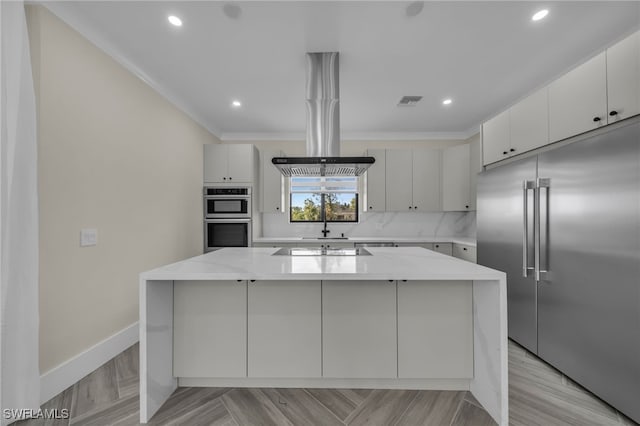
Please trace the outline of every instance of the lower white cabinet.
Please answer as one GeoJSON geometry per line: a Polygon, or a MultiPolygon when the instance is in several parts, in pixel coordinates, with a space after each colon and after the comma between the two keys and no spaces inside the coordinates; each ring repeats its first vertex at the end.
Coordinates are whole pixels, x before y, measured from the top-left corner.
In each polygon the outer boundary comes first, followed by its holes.
{"type": "Polygon", "coordinates": [[[177,377],[207,377],[228,378],[247,377],[247,281],[174,281],[174,343],[173,347],[174,357],[173,374],[177,377]]]}
{"type": "Polygon", "coordinates": [[[473,263],[477,263],[476,247],[471,246],[462,244],[457,244],[453,244],[453,251],[452,255],[457,258],[459,258],[473,263]]]}
{"type": "Polygon", "coordinates": [[[325,242],[303,242],[297,243],[297,247],[306,248],[354,248],[354,243],[352,242],[329,241],[325,242]]]}
{"type": "Polygon", "coordinates": [[[398,378],[473,378],[473,329],[472,306],[472,283],[468,281],[398,281],[397,305],[398,313],[398,378]]]}
{"type": "Polygon", "coordinates": [[[395,248],[396,247],[419,247],[433,250],[433,243],[394,243],[395,248]]]}
{"type": "Polygon", "coordinates": [[[321,281],[266,281],[256,280],[248,283],[248,377],[286,377],[291,378],[308,377],[321,377],[322,372],[321,349],[321,281]]]}
{"type": "Polygon", "coordinates": [[[451,256],[453,252],[453,244],[451,243],[434,243],[433,246],[433,250],[437,252],[451,256]]]}
{"type": "Polygon", "coordinates": [[[396,281],[324,281],[322,290],[323,316],[323,376],[330,378],[397,378],[397,360],[396,329],[397,325],[396,308],[396,281]]]}

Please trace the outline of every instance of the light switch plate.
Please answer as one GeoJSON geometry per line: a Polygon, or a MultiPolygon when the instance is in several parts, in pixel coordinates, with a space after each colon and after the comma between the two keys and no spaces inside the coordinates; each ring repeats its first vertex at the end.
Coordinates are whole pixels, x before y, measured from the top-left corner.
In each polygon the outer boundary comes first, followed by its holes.
{"type": "Polygon", "coordinates": [[[97,229],[81,229],[80,236],[80,246],[82,247],[93,246],[97,245],[97,229]]]}

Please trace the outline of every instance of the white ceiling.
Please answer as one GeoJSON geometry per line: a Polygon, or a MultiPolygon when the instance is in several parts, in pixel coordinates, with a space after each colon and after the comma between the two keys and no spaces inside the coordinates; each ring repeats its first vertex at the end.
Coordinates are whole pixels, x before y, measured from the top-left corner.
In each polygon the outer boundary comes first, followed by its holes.
{"type": "Polygon", "coordinates": [[[343,139],[409,139],[469,136],[477,131],[479,124],[640,27],[640,1],[616,2],[519,2],[426,2],[418,16],[409,17],[407,8],[421,5],[398,1],[318,2],[304,1],[266,2],[217,1],[175,2],[153,1],[131,2],[68,2],[45,3],[48,8],[138,75],[222,139],[302,139],[305,128],[305,51],[340,51],[341,124],[343,139]],[[395,105],[403,95],[419,95],[425,97],[417,106],[400,108],[395,105]],[[538,22],[531,21],[532,14],[543,7],[550,10],[548,17],[538,22]],[[180,17],[185,25],[179,28],[171,26],[166,19],[171,13],[180,17]],[[240,11],[238,18],[227,17],[225,5],[240,11]],[[229,105],[238,98],[244,105],[236,110],[229,105]],[[445,108],[440,102],[449,96],[454,103],[445,108]]]}

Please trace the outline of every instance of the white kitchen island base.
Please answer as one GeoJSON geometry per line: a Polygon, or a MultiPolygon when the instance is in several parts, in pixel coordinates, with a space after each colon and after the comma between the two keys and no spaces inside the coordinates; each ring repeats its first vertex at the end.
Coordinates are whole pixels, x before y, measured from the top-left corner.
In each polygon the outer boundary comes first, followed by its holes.
{"type": "MultiPolygon", "coordinates": [[[[145,424],[179,386],[360,388],[463,390],[469,390],[499,424],[508,425],[506,291],[505,274],[496,271],[420,248],[370,248],[371,256],[343,257],[326,256],[308,257],[272,256],[273,248],[223,249],[141,274],[140,289],[140,422],[145,424]],[[336,377],[340,372],[339,367],[321,368],[318,377],[174,377],[174,286],[174,282],[210,281],[209,285],[230,280],[243,282],[246,287],[255,280],[268,282],[315,281],[335,286],[336,282],[348,282],[358,286],[357,282],[389,283],[396,295],[405,282],[420,281],[424,287],[436,281],[441,287],[449,281],[468,281],[472,287],[472,370],[468,378],[403,378],[402,368],[379,370],[385,378],[349,377],[336,377]],[[324,377],[333,370],[333,377],[324,377]]],[[[325,312],[324,324],[327,328],[327,318],[335,313],[325,312]]]]}

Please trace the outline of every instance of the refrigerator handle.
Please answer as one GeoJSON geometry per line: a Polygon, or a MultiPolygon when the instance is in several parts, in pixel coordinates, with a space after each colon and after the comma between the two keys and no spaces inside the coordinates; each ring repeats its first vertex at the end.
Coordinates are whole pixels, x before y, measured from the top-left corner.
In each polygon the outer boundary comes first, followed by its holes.
{"type": "MultiPolygon", "coordinates": [[[[542,215],[540,201],[540,195],[542,188],[546,188],[546,196],[547,198],[545,204],[547,211],[549,207],[549,198],[550,178],[537,178],[535,183],[534,196],[534,279],[540,282],[542,274],[548,272],[547,270],[541,270],[541,223],[540,219],[542,215]]],[[[548,210],[545,214],[545,219],[547,216],[548,210]]]]}
{"type": "Polygon", "coordinates": [[[528,262],[528,249],[529,245],[528,232],[529,225],[528,224],[528,192],[530,189],[534,189],[534,182],[525,180],[522,182],[523,196],[523,229],[522,272],[522,276],[526,278],[530,270],[533,270],[533,267],[529,267],[528,262]]]}

